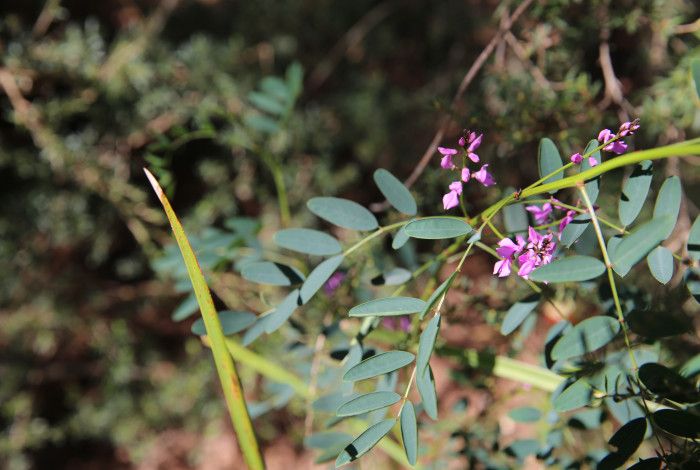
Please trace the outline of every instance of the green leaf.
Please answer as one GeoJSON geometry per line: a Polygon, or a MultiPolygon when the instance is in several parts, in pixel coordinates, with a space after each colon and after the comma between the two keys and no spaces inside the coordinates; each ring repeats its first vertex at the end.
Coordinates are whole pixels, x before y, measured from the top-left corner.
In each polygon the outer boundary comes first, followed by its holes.
{"type": "Polygon", "coordinates": [[[692,225],[688,236],[687,247],[687,252],[689,257],[695,260],[700,260],[700,217],[697,217],[692,225]]]}
{"type": "Polygon", "coordinates": [[[421,372],[416,369],[416,383],[422,402],[423,408],[430,418],[434,420],[438,418],[437,400],[434,377],[430,365],[421,372]]]}
{"type": "Polygon", "coordinates": [[[529,276],[532,281],[541,282],[572,282],[583,281],[595,278],[604,273],[606,269],[604,264],[599,260],[593,257],[576,255],[555,260],[548,264],[540,267],[533,271],[529,276]]]}
{"type": "Polygon", "coordinates": [[[658,363],[649,362],[642,365],[639,370],[639,379],[650,392],[661,397],[666,398],[679,403],[692,403],[700,401],[700,395],[693,384],[684,377],[672,370],[658,363]]]}
{"type": "Polygon", "coordinates": [[[528,457],[528,456],[537,454],[540,447],[539,441],[532,439],[520,439],[512,442],[505,450],[508,454],[516,458],[521,461],[528,457]]]}
{"type": "Polygon", "coordinates": [[[419,299],[408,297],[387,297],[389,298],[376,299],[363,303],[352,308],[349,312],[349,316],[354,317],[379,316],[392,316],[410,314],[420,312],[425,306],[425,302],[419,299]]]}
{"type": "Polygon", "coordinates": [[[405,226],[405,232],[409,237],[423,239],[443,239],[456,238],[467,234],[472,231],[472,227],[461,219],[451,217],[437,216],[412,221],[405,226]]]}
{"type": "Polygon", "coordinates": [[[361,434],[339,454],[335,462],[335,467],[338,468],[350,463],[363,455],[373,448],[392,428],[396,424],[396,419],[388,419],[375,424],[371,426],[361,434]]]}
{"type": "Polygon", "coordinates": [[[300,63],[295,61],[289,65],[286,71],[286,81],[289,89],[291,93],[295,98],[301,93],[303,86],[303,68],[300,63]]]}
{"type": "Polygon", "coordinates": [[[655,203],[653,214],[653,219],[658,219],[667,218],[666,226],[666,231],[663,237],[665,239],[673,232],[678,216],[680,208],[682,192],[680,180],[678,176],[671,176],[662,184],[655,203]]]}
{"type": "Polygon", "coordinates": [[[517,422],[525,423],[529,423],[538,421],[541,417],[541,412],[537,408],[531,407],[522,407],[511,410],[508,414],[510,418],[517,422]]]}
{"type": "Polygon", "coordinates": [[[291,228],[278,231],[274,234],[273,239],[278,246],[294,251],[306,254],[321,256],[335,255],[341,252],[342,248],[337,239],[326,233],[315,230],[303,228],[291,228]]]}
{"type": "MultiPolygon", "coordinates": [[[[563,166],[562,160],[558,150],[554,142],[548,138],[541,138],[538,151],[538,165],[540,177],[541,178],[559,169],[563,166]]],[[[554,182],[563,178],[564,176],[563,172],[559,172],[559,173],[543,181],[543,184],[554,182]]],[[[557,191],[550,191],[550,193],[554,193],[557,191]]]]}
{"type": "Polygon", "coordinates": [[[351,393],[349,394],[341,392],[334,392],[320,397],[313,402],[312,406],[315,411],[333,413],[335,413],[339,406],[353,398],[360,396],[360,393],[351,393]]]}
{"type": "Polygon", "coordinates": [[[403,183],[387,170],[383,169],[377,169],[374,174],[373,177],[376,184],[384,196],[391,205],[399,211],[407,215],[412,216],[416,214],[417,210],[417,206],[415,200],[409,191],[403,183]]]}
{"type": "Polygon", "coordinates": [[[259,114],[249,114],[244,117],[244,121],[245,125],[257,131],[268,134],[273,134],[279,130],[279,126],[276,120],[269,117],[265,115],[259,114]]]}
{"type": "Polygon", "coordinates": [[[567,387],[553,399],[553,409],[560,413],[570,411],[587,405],[593,398],[592,387],[586,382],[585,378],[580,378],[567,387]]]}
{"type": "Polygon", "coordinates": [[[344,258],[345,257],[341,254],[324,261],[314,268],[302,285],[300,291],[300,297],[303,304],[306,304],[316,293],[337,269],[341,264],[344,258]]]}
{"type": "Polygon", "coordinates": [[[243,278],[249,281],[261,284],[265,284],[279,286],[289,286],[298,284],[304,281],[304,275],[296,269],[285,265],[284,264],[264,261],[265,262],[255,262],[247,264],[243,267],[242,272],[243,278]]]}
{"type": "Polygon", "coordinates": [[[414,406],[410,401],[406,401],[401,411],[400,420],[401,432],[403,444],[407,459],[410,465],[415,465],[417,460],[418,446],[418,442],[417,423],[414,406]]]}
{"type": "Polygon", "coordinates": [[[441,317],[439,313],[430,320],[420,336],[416,362],[417,373],[421,372],[428,367],[430,359],[440,327],[441,317]]]}
{"type": "Polygon", "coordinates": [[[411,279],[412,277],[411,271],[401,268],[395,268],[390,271],[383,273],[376,277],[371,280],[372,285],[385,285],[389,286],[396,285],[400,285],[405,283],[411,279]]]}
{"type": "Polygon", "coordinates": [[[555,360],[559,360],[579,356],[586,353],[594,351],[604,346],[613,340],[620,331],[620,325],[618,320],[607,316],[595,316],[582,321],[566,332],[557,342],[553,347],[551,355],[555,360]]]}
{"type": "Polygon", "coordinates": [[[647,427],[647,422],[645,418],[637,418],[628,422],[619,429],[609,440],[609,444],[618,449],[604,457],[597,465],[597,470],[612,470],[621,466],[633,455],[644,440],[647,427]]]}
{"type": "Polygon", "coordinates": [[[332,197],[317,197],[311,199],[307,202],[307,206],[312,213],[325,220],[337,226],[349,229],[361,231],[369,231],[378,228],[378,222],[374,215],[368,210],[362,206],[352,201],[344,199],[332,197]]]}
{"type": "Polygon", "coordinates": [[[340,405],[336,411],[336,415],[342,417],[353,416],[384,408],[396,403],[402,398],[398,393],[391,391],[380,391],[364,394],[353,398],[340,405]]]}
{"type": "Polygon", "coordinates": [[[409,239],[409,235],[405,232],[406,224],[397,231],[392,241],[392,249],[397,250],[404,246],[409,239]]]}
{"type": "Polygon", "coordinates": [[[700,374],[700,354],[696,354],[696,355],[684,363],[679,372],[685,377],[691,379],[700,374]]]}
{"type": "MultiPolygon", "coordinates": [[[[253,313],[241,311],[221,311],[218,314],[223,334],[227,336],[237,333],[249,327],[255,322],[257,317],[253,313]]],[[[191,330],[193,334],[201,336],[206,335],[206,330],[204,324],[203,319],[199,318],[192,325],[191,330]]]]}
{"type": "Polygon", "coordinates": [[[663,460],[658,457],[649,458],[640,460],[633,465],[627,468],[627,470],[659,470],[663,465],[663,460]]]}
{"type": "Polygon", "coordinates": [[[627,274],[635,264],[648,254],[651,250],[657,246],[665,239],[670,216],[665,216],[659,219],[655,218],[641,225],[635,230],[629,234],[623,237],[610,256],[612,262],[617,273],[623,276],[627,274]]]}
{"type": "MultiPolygon", "coordinates": [[[[601,176],[599,175],[585,183],[585,189],[590,199],[592,205],[595,203],[598,197],[599,193],[601,176]]],[[[593,138],[587,145],[584,150],[584,153],[591,151],[599,146],[599,142],[593,138]]],[[[592,168],[587,157],[581,164],[581,172],[586,171],[592,168]]],[[[602,163],[602,156],[600,150],[599,150],[589,155],[598,161],[598,164],[602,163]]]]}
{"type": "Polygon", "coordinates": [[[700,438],[700,417],[685,411],[669,409],[663,409],[655,412],[652,415],[654,423],[663,430],[671,434],[691,439],[696,439],[700,438]]]}
{"type": "Polygon", "coordinates": [[[334,432],[322,432],[313,434],[304,439],[304,446],[311,448],[320,449],[344,447],[351,442],[353,438],[349,434],[342,432],[334,432]]]}
{"type": "MultiPolygon", "coordinates": [[[[529,224],[527,212],[523,204],[510,204],[502,208],[503,217],[503,221],[505,228],[508,233],[518,233],[527,231],[529,224]]],[[[507,195],[513,194],[516,189],[509,187],[503,192],[507,195]]]]}
{"type": "Polygon", "coordinates": [[[273,76],[269,76],[262,79],[260,83],[260,87],[263,91],[269,95],[272,95],[280,101],[287,103],[290,101],[290,96],[289,91],[286,84],[283,80],[278,77],[273,76]]]}
{"type": "Polygon", "coordinates": [[[194,293],[192,293],[185,298],[178,306],[171,315],[171,319],[176,322],[178,322],[188,318],[194,314],[198,312],[199,308],[197,299],[194,293]]]}
{"type": "Polygon", "coordinates": [[[404,351],[389,351],[367,358],[351,368],[344,374],[343,380],[348,381],[357,381],[370,378],[388,373],[401,368],[411,363],[415,358],[414,354],[404,351]]]}
{"type": "Polygon", "coordinates": [[[694,86],[695,93],[696,99],[700,99],[700,59],[695,58],[690,61],[690,69],[691,81],[694,86]]]}
{"type": "Polygon", "coordinates": [[[647,263],[651,273],[656,280],[663,284],[668,283],[672,277],[674,266],[672,252],[667,248],[662,246],[658,246],[647,255],[647,263]]]}
{"type": "Polygon", "coordinates": [[[510,307],[504,318],[501,328],[501,334],[507,335],[515,331],[530,313],[536,308],[540,301],[541,296],[537,294],[534,294],[516,303],[510,307]]]}
{"type": "Polygon", "coordinates": [[[420,313],[419,317],[421,321],[439,299],[446,291],[451,285],[453,281],[456,276],[456,272],[454,272],[433,292],[426,302],[424,309],[420,313]]]}
{"type": "Polygon", "coordinates": [[[287,295],[283,301],[278,305],[272,313],[267,316],[265,324],[265,332],[269,334],[275,331],[285,323],[301,303],[299,295],[300,293],[299,289],[295,289],[287,295]]]}
{"type": "Polygon", "coordinates": [[[265,332],[265,328],[266,322],[269,316],[273,312],[269,312],[269,313],[259,316],[250,328],[246,332],[243,336],[242,341],[242,346],[248,346],[265,332]]]}
{"type": "Polygon", "coordinates": [[[630,225],[637,217],[642,208],[647,196],[653,176],[653,163],[649,160],[645,160],[636,165],[631,175],[624,183],[618,205],[618,212],[620,220],[624,226],[630,225]]]}
{"type": "Polygon", "coordinates": [[[590,221],[590,215],[586,213],[576,216],[564,229],[561,233],[560,242],[568,248],[575,242],[577,241],[589,225],[590,221]]]}
{"type": "Polygon", "coordinates": [[[252,92],[248,94],[248,100],[257,108],[265,112],[276,115],[280,115],[284,113],[285,109],[285,105],[281,103],[276,99],[268,94],[257,92],[252,92]]]}
{"type": "Polygon", "coordinates": [[[629,399],[618,400],[614,397],[606,397],[604,401],[608,409],[617,421],[622,423],[627,422],[633,419],[645,416],[645,412],[635,399],[629,399]]]}

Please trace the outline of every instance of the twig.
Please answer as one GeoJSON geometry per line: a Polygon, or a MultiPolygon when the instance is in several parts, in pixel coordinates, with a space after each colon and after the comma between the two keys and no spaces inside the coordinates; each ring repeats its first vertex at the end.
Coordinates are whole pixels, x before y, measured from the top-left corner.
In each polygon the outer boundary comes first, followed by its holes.
{"type": "Polygon", "coordinates": [[[540,68],[531,62],[526,51],[524,49],[520,43],[512,33],[509,30],[505,35],[505,40],[520,61],[529,71],[539,86],[546,90],[553,90],[553,84],[545,77],[540,68]]]}
{"type": "Polygon", "coordinates": [[[35,37],[39,37],[44,35],[56,17],[59,9],[61,0],[47,0],[34,25],[32,31],[32,35],[35,37]]]}
{"type": "Polygon", "coordinates": [[[700,30],[700,19],[698,19],[692,23],[680,25],[675,26],[673,33],[677,35],[694,33],[700,30]]]}
{"type": "Polygon", "coordinates": [[[610,54],[609,39],[610,35],[610,31],[607,25],[607,11],[603,11],[601,22],[604,25],[600,32],[599,59],[604,81],[604,97],[598,106],[601,110],[607,108],[611,102],[619,106],[621,111],[621,121],[629,121],[629,114],[635,114],[634,108],[624,97],[620,83],[615,74],[610,54]]]}

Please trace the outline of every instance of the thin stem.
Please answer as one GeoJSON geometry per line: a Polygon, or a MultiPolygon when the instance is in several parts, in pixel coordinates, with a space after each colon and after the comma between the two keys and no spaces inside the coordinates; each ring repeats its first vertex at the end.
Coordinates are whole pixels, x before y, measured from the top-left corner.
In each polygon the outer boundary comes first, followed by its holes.
{"type": "Polygon", "coordinates": [[[398,227],[400,227],[409,223],[409,219],[404,221],[398,222],[390,225],[381,227],[356,243],[346,250],[344,252],[344,257],[350,254],[364,245],[373,239],[381,235],[386,232],[390,231],[398,227]]]}

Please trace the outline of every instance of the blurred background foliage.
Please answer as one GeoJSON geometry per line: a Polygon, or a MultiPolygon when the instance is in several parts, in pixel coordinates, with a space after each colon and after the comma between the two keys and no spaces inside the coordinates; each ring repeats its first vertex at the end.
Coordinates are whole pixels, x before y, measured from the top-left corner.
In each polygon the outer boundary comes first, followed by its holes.
{"type": "MultiPolygon", "coordinates": [[[[598,130],[638,116],[644,125],[634,144],[647,147],[698,135],[698,109],[688,93],[688,60],[700,56],[698,9],[692,0],[537,0],[498,45],[455,109],[449,103],[465,73],[519,1],[359,1],[107,0],[4,0],[0,8],[0,348],[0,460],[10,468],[189,468],[203,463],[203,453],[230,439],[208,352],[189,331],[192,320],[172,322],[194,312],[164,219],[148,190],[141,168],[148,165],[162,182],[199,250],[221,307],[261,309],[266,303],[231,270],[231,263],[257,256],[280,225],[309,226],[313,222],[303,203],[314,195],[339,195],[367,205],[382,199],[369,180],[374,169],[384,166],[403,179],[414,169],[446,111],[454,115],[444,142],[451,144],[463,126],[486,132],[482,153],[502,186],[520,187],[536,178],[535,152],[540,137],[551,136],[567,155],[583,147],[598,130]]],[[[277,411],[288,399],[244,369],[243,380],[258,400],[269,399],[257,431],[268,450],[281,441],[300,459],[305,413],[303,401],[277,411]]],[[[446,184],[435,159],[413,188],[424,213],[441,213],[440,198],[446,184]]],[[[688,197],[681,219],[687,225],[698,212],[698,160],[670,160],[665,174],[682,174],[688,197]]],[[[492,202],[483,190],[471,186],[467,195],[472,207],[481,208],[492,202]]],[[[269,358],[280,352],[280,345],[271,340],[255,347],[269,358]]],[[[487,311],[481,323],[495,323],[487,311]]]]}

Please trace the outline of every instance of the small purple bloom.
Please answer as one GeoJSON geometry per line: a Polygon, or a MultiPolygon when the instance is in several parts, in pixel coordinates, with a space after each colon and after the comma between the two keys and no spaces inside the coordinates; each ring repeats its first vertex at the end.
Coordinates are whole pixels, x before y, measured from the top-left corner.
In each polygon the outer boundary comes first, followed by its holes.
{"type": "Polygon", "coordinates": [[[443,155],[440,165],[444,169],[452,170],[456,168],[452,160],[453,155],[458,154],[456,149],[441,147],[437,147],[439,153],[443,155]]]}
{"type": "Polygon", "coordinates": [[[576,153],[572,155],[571,154],[570,161],[575,164],[579,164],[582,162],[583,158],[581,154],[580,153],[576,153]]]}
{"type": "Polygon", "coordinates": [[[471,176],[470,171],[468,168],[464,167],[461,171],[461,180],[464,182],[468,182],[471,176]]]}
{"type": "Polygon", "coordinates": [[[541,207],[536,205],[526,206],[526,210],[532,213],[535,219],[535,222],[539,225],[546,223],[550,214],[552,213],[553,209],[551,203],[544,203],[541,207]]]}
{"type": "Polygon", "coordinates": [[[386,328],[390,330],[398,330],[408,332],[411,330],[411,321],[408,315],[403,315],[399,317],[385,317],[382,322],[382,325],[386,328]]]}
{"type": "Polygon", "coordinates": [[[611,143],[605,147],[604,146],[604,150],[613,152],[619,155],[627,151],[628,146],[625,142],[621,140],[617,140],[617,141],[611,143]]]}
{"type": "Polygon", "coordinates": [[[459,204],[459,195],[456,191],[451,191],[443,196],[443,204],[444,210],[448,210],[458,206],[459,204]]]}
{"type": "Polygon", "coordinates": [[[601,130],[598,135],[597,140],[602,144],[607,142],[612,139],[615,135],[616,134],[613,134],[611,130],[606,128],[606,129],[601,130]]]}
{"type": "Polygon", "coordinates": [[[569,210],[561,221],[559,225],[559,231],[561,236],[561,233],[567,225],[571,223],[574,219],[576,212],[572,210],[569,210]]]}
{"type": "Polygon", "coordinates": [[[336,271],[326,282],[323,286],[324,292],[329,296],[333,295],[345,278],[346,274],[341,271],[336,271]]]}
{"type": "Polygon", "coordinates": [[[624,122],[620,127],[618,133],[619,136],[624,137],[628,135],[632,135],[640,128],[639,119],[635,119],[630,122],[624,122]]]}
{"type": "Polygon", "coordinates": [[[487,187],[491,186],[495,184],[495,180],[493,177],[486,169],[489,165],[484,163],[479,171],[472,173],[472,177],[487,187]]]}
{"type": "Polygon", "coordinates": [[[597,166],[599,162],[598,162],[596,158],[591,156],[591,157],[588,158],[588,162],[591,167],[593,167],[597,166]]]}
{"type": "Polygon", "coordinates": [[[493,275],[498,275],[498,277],[506,277],[510,275],[511,271],[512,259],[510,258],[503,258],[494,264],[493,275]]]}

